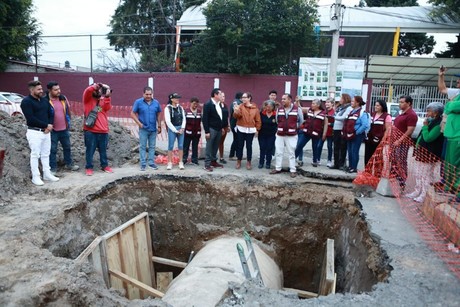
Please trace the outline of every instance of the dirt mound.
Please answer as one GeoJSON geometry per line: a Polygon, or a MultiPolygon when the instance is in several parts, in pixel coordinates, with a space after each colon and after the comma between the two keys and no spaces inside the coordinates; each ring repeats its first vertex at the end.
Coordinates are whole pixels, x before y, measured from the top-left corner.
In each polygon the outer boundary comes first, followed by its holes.
{"type": "MultiPolygon", "coordinates": [[[[0,111],[0,148],[6,149],[3,170],[3,175],[0,179],[2,188],[0,190],[0,202],[9,202],[13,196],[27,191],[30,184],[31,173],[29,160],[30,158],[30,152],[26,136],[27,128],[25,119],[21,116],[10,117],[7,113],[0,111]]],[[[136,157],[137,159],[137,155],[132,149],[138,142],[130,133],[130,131],[119,124],[110,120],[109,125],[110,130],[109,135],[108,155],[109,165],[118,167],[136,157]]],[[[71,124],[71,134],[72,154],[74,163],[84,170],[85,164],[85,152],[84,137],[82,127],[82,117],[73,116],[71,124]]],[[[57,158],[59,170],[63,170],[64,165],[62,148],[59,144],[57,158]]],[[[93,159],[95,168],[99,167],[99,156],[97,152],[93,159]]]]}

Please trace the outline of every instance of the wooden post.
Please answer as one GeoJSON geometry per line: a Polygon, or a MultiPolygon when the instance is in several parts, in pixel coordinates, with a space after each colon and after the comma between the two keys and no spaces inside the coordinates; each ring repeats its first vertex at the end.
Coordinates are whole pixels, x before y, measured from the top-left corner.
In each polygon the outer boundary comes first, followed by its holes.
{"type": "Polygon", "coordinates": [[[334,240],[330,239],[327,239],[326,248],[323,262],[322,266],[322,270],[319,289],[318,294],[324,296],[335,293],[335,284],[336,276],[334,270],[334,240]]]}

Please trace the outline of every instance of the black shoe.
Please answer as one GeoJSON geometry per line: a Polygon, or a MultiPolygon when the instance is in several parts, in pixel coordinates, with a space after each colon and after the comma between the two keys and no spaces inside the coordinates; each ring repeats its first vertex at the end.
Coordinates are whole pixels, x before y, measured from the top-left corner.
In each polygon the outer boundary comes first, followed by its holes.
{"type": "Polygon", "coordinates": [[[348,171],[345,172],[350,173],[357,173],[357,170],[355,169],[350,169],[352,168],[346,170],[348,171]]]}
{"type": "Polygon", "coordinates": [[[227,161],[224,159],[222,158],[218,161],[222,164],[227,164],[227,161]]]}
{"type": "Polygon", "coordinates": [[[213,167],[211,166],[205,166],[204,169],[205,170],[208,172],[212,172],[213,171],[213,167]]]}
{"type": "Polygon", "coordinates": [[[263,168],[263,164],[258,164],[258,168],[261,169],[263,168]]]}
{"type": "Polygon", "coordinates": [[[270,164],[268,164],[264,167],[267,169],[270,169],[271,168],[270,164]]]}

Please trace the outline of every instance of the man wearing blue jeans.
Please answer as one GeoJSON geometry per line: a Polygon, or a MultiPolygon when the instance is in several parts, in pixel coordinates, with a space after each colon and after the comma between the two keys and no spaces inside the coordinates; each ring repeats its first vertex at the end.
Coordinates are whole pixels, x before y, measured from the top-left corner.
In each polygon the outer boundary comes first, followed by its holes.
{"type": "Polygon", "coordinates": [[[70,125],[70,114],[69,105],[67,99],[61,92],[59,84],[55,81],[50,81],[47,85],[48,92],[47,97],[51,106],[52,115],[54,119],[53,129],[51,132],[51,147],[49,164],[50,162],[51,173],[55,174],[57,171],[57,161],[56,157],[58,148],[58,143],[60,142],[62,146],[65,165],[65,169],[73,171],[77,171],[79,167],[73,164],[71,152],[70,131],[69,133],[70,125]]]}
{"type": "Polygon", "coordinates": [[[139,139],[140,145],[139,149],[140,157],[140,170],[145,171],[147,164],[146,157],[146,153],[147,141],[148,143],[148,166],[153,169],[158,169],[154,162],[155,156],[155,149],[157,133],[161,133],[161,124],[159,118],[161,110],[159,102],[153,98],[153,91],[151,87],[144,87],[143,97],[138,99],[134,102],[131,114],[132,119],[134,120],[139,127],[139,139]]]}
{"type": "Polygon", "coordinates": [[[103,172],[109,173],[113,173],[112,168],[108,165],[107,150],[109,127],[107,112],[112,108],[111,101],[111,91],[109,86],[101,83],[96,83],[86,88],[83,94],[84,114],[86,119],[91,111],[92,110],[97,110],[97,116],[94,125],[88,126],[85,121],[84,128],[84,136],[86,151],[86,161],[85,172],[88,177],[94,175],[93,158],[96,149],[98,149],[100,158],[100,166],[103,172]]]}

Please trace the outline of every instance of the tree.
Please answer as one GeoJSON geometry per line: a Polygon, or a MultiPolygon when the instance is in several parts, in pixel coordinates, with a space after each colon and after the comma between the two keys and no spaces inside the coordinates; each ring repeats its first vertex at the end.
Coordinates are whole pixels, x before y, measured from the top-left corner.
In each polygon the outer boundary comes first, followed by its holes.
{"type": "Polygon", "coordinates": [[[316,20],[316,2],[312,0],[261,0],[257,1],[249,0],[215,0],[210,2],[204,12],[207,22],[207,30],[203,31],[193,42],[192,47],[183,49],[183,71],[196,72],[220,72],[244,74],[254,73],[283,74],[297,74],[298,58],[302,56],[314,55],[317,46],[313,32],[313,24],[316,20]]]}
{"type": "Polygon", "coordinates": [[[27,51],[37,42],[38,44],[38,38],[41,33],[38,26],[35,18],[31,17],[33,11],[32,0],[1,0],[0,5],[0,71],[4,71],[7,65],[7,60],[12,59],[26,61],[30,58],[31,54],[27,51]]]}
{"type": "MultiPolygon", "coordinates": [[[[428,36],[423,33],[400,33],[398,55],[403,56],[409,56],[413,54],[430,54],[433,50],[436,43],[433,36],[428,36]]],[[[417,0],[364,0],[368,7],[383,7],[406,6],[418,6],[417,0]]]]}
{"type": "MultiPolygon", "coordinates": [[[[429,3],[432,3],[436,8],[435,15],[440,16],[447,16],[454,21],[460,22],[460,0],[429,0],[429,3]]],[[[439,53],[435,53],[435,56],[439,58],[460,58],[460,33],[457,37],[457,42],[447,42],[447,49],[439,53]]]]}
{"type": "Polygon", "coordinates": [[[157,59],[163,60],[164,56],[162,54],[163,50],[166,57],[171,59],[172,66],[172,55],[175,51],[175,31],[176,21],[187,7],[204,2],[204,0],[144,0],[122,0],[117,8],[110,22],[112,29],[108,35],[109,43],[124,56],[129,48],[133,48],[141,54],[141,58],[140,67],[144,69],[158,67],[157,63],[153,62],[157,59]]]}
{"type": "Polygon", "coordinates": [[[458,0],[429,0],[428,2],[436,6],[437,10],[436,14],[441,15],[446,15],[453,19],[458,21],[460,18],[460,1],[458,0]]]}
{"type": "Polygon", "coordinates": [[[435,53],[435,56],[438,58],[460,58],[460,34],[458,35],[457,36],[457,42],[453,43],[454,42],[447,42],[447,48],[446,50],[439,53],[435,53]]]}

